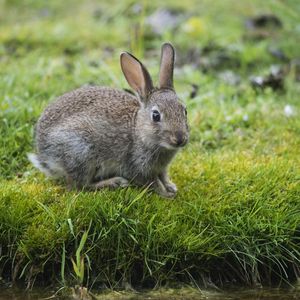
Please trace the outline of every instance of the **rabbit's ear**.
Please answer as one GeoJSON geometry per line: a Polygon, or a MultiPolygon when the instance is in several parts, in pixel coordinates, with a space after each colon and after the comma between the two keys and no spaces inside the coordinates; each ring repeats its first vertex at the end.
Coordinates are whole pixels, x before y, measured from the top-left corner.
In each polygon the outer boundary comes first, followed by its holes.
{"type": "Polygon", "coordinates": [[[170,43],[165,43],[162,45],[161,52],[161,60],[160,64],[159,81],[159,88],[173,88],[173,71],[174,67],[175,51],[173,47],[170,43]]]}
{"type": "Polygon", "coordinates": [[[120,57],[121,67],[124,75],[129,85],[140,95],[142,99],[145,99],[146,97],[153,88],[153,84],[150,76],[147,70],[141,62],[131,54],[127,52],[123,52],[120,57]]]}

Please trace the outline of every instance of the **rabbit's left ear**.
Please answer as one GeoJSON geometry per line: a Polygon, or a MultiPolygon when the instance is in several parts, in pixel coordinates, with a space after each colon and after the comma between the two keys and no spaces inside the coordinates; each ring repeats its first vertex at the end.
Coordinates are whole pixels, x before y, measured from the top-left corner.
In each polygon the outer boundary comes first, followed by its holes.
{"type": "Polygon", "coordinates": [[[173,47],[170,43],[165,43],[162,45],[161,52],[161,60],[160,64],[159,81],[159,88],[169,88],[173,89],[173,71],[174,67],[175,51],[173,47]]]}
{"type": "Polygon", "coordinates": [[[132,88],[140,95],[141,99],[146,99],[147,95],[153,90],[153,86],[151,77],[150,77],[149,73],[143,64],[135,57],[131,54],[126,52],[122,52],[120,57],[121,65],[122,70],[127,81],[132,88]]]}

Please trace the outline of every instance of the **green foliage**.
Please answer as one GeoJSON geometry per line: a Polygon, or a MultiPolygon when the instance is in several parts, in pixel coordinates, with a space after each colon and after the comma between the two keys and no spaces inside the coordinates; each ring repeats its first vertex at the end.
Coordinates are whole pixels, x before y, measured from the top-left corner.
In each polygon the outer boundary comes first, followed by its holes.
{"type": "Polygon", "coordinates": [[[296,28],[299,5],[291,0],[287,6],[281,1],[214,1],[166,1],[165,6],[187,14],[188,20],[182,21],[195,28],[189,31],[180,26],[159,36],[149,32],[145,20],[162,2],[154,0],[143,4],[141,14],[134,14],[132,1],[114,1],[106,2],[82,1],[8,1],[0,2],[0,16],[3,21],[0,37],[0,87],[1,93],[0,104],[0,277],[25,280],[30,283],[41,277],[49,281],[61,280],[63,285],[75,282],[87,286],[121,287],[128,283],[152,286],[179,280],[195,284],[203,280],[212,280],[218,284],[234,280],[249,284],[260,282],[269,283],[275,279],[292,282],[300,265],[300,155],[299,85],[295,80],[297,73],[296,66],[292,66],[291,71],[285,78],[285,91],[254,90],[249,83],[249,76],[268,72],[270,64],[282,63],[268,53],[269,47],[277,47],[293,60],[298,53],[299,33],[296,28]],[[62,93],[88,83],[121,87],[127,87],[119,66],[119,53],[127,49],[142,58],[157,79],[160,43],[166,39],[171,40],[178,50],[178,60],[183,59],[188,50],[209,45],[216,47],[210,58],[215,59],[221,47],[229,57],[229,63],[204,71],[187,59],[176,67],[175,82],[179,96],[187,104],[191,130],[191,142],[177,157],[171,167],[171,177],[178,186],[180,194],[172,201],[163,199],[145,190],[131,188],[113,191],[104,190],[100,192],[67,191],[60,183],[46,178],[31,167],[26,158],[26,152],[33,151],[33,127],[44,107],[62,93]],[[276,13],[285,26],[262,41],[247,39],[242,19],[261,13],[276,13]],[[220,73],[229,68],[240,77],[241,82],[238,86],[230,85],[220,77],[220,73]],[[190,98],[191,84],[197,84],[200,90],[194,98],[190,98]],[[289,117],[284,110],[286,105],[290,105],[294,112],[289,117]]]}
{"type": "Polygon", "coordinates": [[[88,236],[88,232],[86,231],[85,231],[82,236],[80,243],[76,251],[76,262],[71,258],[72,263],[74,271],[78,279],[80,284],[82,284],[84,279],[84,274],[85,268],[84,257],[81,253],[86,242],[88,236]]]}

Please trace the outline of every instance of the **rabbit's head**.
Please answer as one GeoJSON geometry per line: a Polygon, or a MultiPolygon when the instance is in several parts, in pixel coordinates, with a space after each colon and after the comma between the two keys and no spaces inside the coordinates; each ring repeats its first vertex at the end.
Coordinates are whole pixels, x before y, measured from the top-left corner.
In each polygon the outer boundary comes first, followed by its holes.
{"type": "Polygon", "coordinates": [[[121,64],[122,70],[129,84],[137,93],[141,102],[141,106],[136,117],[136,132],[142,140],[144,144],[150,147],[162,147],[167,149],[174,150],[184,146],[188,142],[189,134],[189,130],[187,120],[187,112],[185,106],[179,99],[173,87],[173,80],[174,58],[175,54],[174,49],[171,44],[165,43],[162,47],[160,68],[159,77],[159,87],[154,87],[149,73],[143,64],[136,58],[132,55],[126,52],[121,54],[121,64]]]}

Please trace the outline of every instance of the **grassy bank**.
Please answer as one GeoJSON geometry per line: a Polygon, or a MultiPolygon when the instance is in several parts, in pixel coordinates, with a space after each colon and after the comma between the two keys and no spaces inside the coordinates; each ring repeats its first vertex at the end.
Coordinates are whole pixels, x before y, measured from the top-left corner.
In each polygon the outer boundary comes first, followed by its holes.
{"type": "Polygon", "coordinates": [[[300,260],[300,150],[299,60],[299,4],[295,1],[242,2],[238,4],[234,1],[190,1],[186,4],[166,1],[165,8],[179,20],[177,26],[161,33],[155,33],[146,26],[148,18],[159,6],[159,2],[136,4],[130,1],[110,1],[110,5],[100,2],[52,1],[48,3],[31,1],[1,1],[0,16],[2,20],[0,35],[0,192],[0,275],[5,281],[19,280],[31,286],[37,281],[62,285],[82,284],[92,288],[137,286],[150,287],[176,282],[190,283],[194,285],[235,283],[250,284],[278,282],[293,282],[299,274],[300,260]],[[177,156],[171,167],[171,177],[179,188],[178,196],[172,202],[138,189],[106,190],[97,193],[68,191],[60,184],[44,177],[29,165],[25,154],[33,149],[32,136],[34,124],[47,103],[64,92],[88,83],[93,84],[127,87],[119,66],[119,52],[129,50],[143,59],[153,75],[157,79],[160,44],[166,40],[172,41],[177,50],[178,63],[175,72],[175,85],[179,95],[187,105],[191,129],[191,140],[189,146],[177,156]],[[253,87],[250,77],[260,76],[268,78],[272,64],[282,69],[276,82],[265,87],[253,87]],[[268,24],[262,28],[244,27],[245,20],[260,14],[275,14],[279,21],[268,24]]]}

